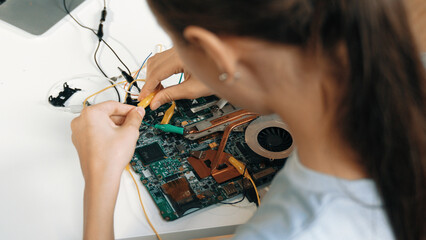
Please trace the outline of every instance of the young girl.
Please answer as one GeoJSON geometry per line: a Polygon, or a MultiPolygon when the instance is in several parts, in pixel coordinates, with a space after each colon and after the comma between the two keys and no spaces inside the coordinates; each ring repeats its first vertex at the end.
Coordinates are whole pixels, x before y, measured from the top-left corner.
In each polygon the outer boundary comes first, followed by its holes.
{"type": "MultiPolygon", "coordinates": [[[[175,48],[151,58],[148,63],[147,81],[141,93],[140,100],[161,86],[159,82],[172,74],[185,71],[185,80],[182,84],[161,90],[151,102],[152,110],[171,100],[216,94],[241,107],[264,114],[276,113],[287,123],[293,136],[297,149],[282,171],[277,174],[262,205],[249,222],[237,231],[235,239],[426,239],[426,90],[425,73],[410,30],[402,1],[395,0],[197,0],[147,0],[158,20],[173,40],[175,48]]],[[[117,103],[110,102],[87,108],[72,123],[74,144],[78,150],[85,180],[84,238],[113,239],[113,213],[121,173],[133,154],[139,126],[144,114],[144,110],[117,103]]]]}

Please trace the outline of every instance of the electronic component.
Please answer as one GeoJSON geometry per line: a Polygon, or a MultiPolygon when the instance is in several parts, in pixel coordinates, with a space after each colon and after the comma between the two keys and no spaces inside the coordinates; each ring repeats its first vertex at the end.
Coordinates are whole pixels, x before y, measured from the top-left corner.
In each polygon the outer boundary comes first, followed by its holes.
{"type": "Polygon", "coordinates": [[[201,151],[194,151],[190,153],[191,156],[197,159],[201,159],[204,158],[205,154],[205,152],[201,151]]]}
{"type": "Polygon", "coordinates": [[[180,144],[176,145],[176,148],[179,153],[184,154],[185,152],[185,146],[183,144],[180,144]]]}
{"type": "Polygon", "coordinates": [[[135,150],[140,159],[145,166],[146,166],[157,161],[164,159],[166,156],[163,151],[160,145],[156,142],[151,144],[137,148],[135,150]]]}
{"type": "Polygon", "coordinates": [[[228,160],[230,164],[236,168],[239,173],[249,180],[252,184],[256,193],[257,202],[256,203],[259,207],[260,203],[260,196],[258,192],[257,188],[253,180],[248,172],[248,171],[244,170],[246,169],[246,166],[241,162],[237,160],[233,157],[230,157],[229,160],[228,160]]]}
{"type": "Polygon", "coordinates": [[[223,135],[221,142],[217,151],[211,150],[206,151],[206,158],[197,160],[193,158],[188,158],[188,162],[192,165],[197,173],[202,179],[207,174],[212,176],[218,183],[222,183],[239,176],[239,173],[232,164],[228,164],[228,159],[233,156],[224,152],[227,142],[231,132],[235,127],[240,126],[258,117],[258,114],[251,114],[247,113],[242,117],[226,126],[223,135]]]}
{"type": "Polygon", "coordinates": [[[253,180],[257,183],[255,184],[261,185],[265,183],[266,182],[270,182],[275,175],[276,174],[276,170],[275,169],[271,167],[272,168],[268,168],[254,174],[253,175],[253,180]]]}
{"type": "Polygon", "coordinates": [[[209,147],[212,149],[216,148],[218,145],[216,142],[213,142],[209,144],[209,147]]]}
{"type": "Polygon", "coordinates": [[[193,208],[202,208],[199,200],[190,186],[189,183],[185,177],[183,177],[164,184],[161,187],[163,191],[167,196],[171,202],[177,213],[180,216],[184,215],[185,212],[193,208]]]}
{"type": "Polygon", "coordinates": [[[221,131],[224,131],[228,124],[234,122],[247,115],[252,115],[253,113],[242,109],[238,109],[231,105],[227,105],[219,111],[213,111],[213,116],[209,118],[199,122],[185,126],[185,133],[186,131],[185,137],[189,139],[194,140],[199,138],[204,137],[213,133],[221,131]]]}
{"type": "Polygon", "coordinates": [[[53,106],[60,107],[65,107],[65,105],[64,105],[67,100],[78,91],[81,91],[81,89],[75,88],[70,88],[66,81],[63,85],[63,91],[60,92],[57,97],[49,96],[48,100],[53,106]]]}
{"type": "Polygon", "coordinates": [[[164,181],[168,182],[173,180],[177,178],[179,175],[180,174],[173,174],[169,176],[168,175],[165,179],[164,177],[164,181]]]}
{"type": "Polygon", "coordinates": [[[150,164],[149,168],[158,179],[160,179],[164,178],[164,181],[169,181],[177,177],[170,177],[177,174],[181,171],[179,168],[181,165],[180,161],[176,159],[163,159],[162,161],[158,161],[150,164]]]}
{"type": "Polygon", "coordinates": [[[262,161],[268,159],[261,156],[260,156],[250,149],[246,143],[242,142],[239,142],[235,144],[237,148],[242,155],[247,157],[250,159],[250,163],[256,164],[260,164],[262,161]]]}
{"type": "Polygon", "coordinates": [[[293,141],[291,136],[287,129],[288,129],[287,125],[281,121],[277,115],[270,115],[268,116],[262,116],[255,120],[250,123],[246,129],[245,134],[245,141],[250,148],[257,154],[266,158],[273,159],[280,159],[287,158],[293,150],[293,141]]]}
{"type": "Polygon", "coordinates": [[[224,186],[223,185],[223,189],[228,197],[231,197],[235,195],[236,193],[237,195],[237,188],[236,188],[234,183],[233,182],[231,183],[224,186]]]}
{"type": "Polygon", "coordinates": [[[212,102],[202,105],[191,107],[190,111],[191,110],[194,113],[196,113],[203,110],[211,107],[216,105],[216,102],[212,102]]]}

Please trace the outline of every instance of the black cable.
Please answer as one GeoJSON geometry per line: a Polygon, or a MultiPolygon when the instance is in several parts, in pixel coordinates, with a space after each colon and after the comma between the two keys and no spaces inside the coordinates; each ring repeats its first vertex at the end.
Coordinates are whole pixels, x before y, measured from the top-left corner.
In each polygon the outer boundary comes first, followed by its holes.
{"type": "MultiPolygon", "coordinates": [[[[69,10],[66,5],[66,1],[64,0],[63,1],[63,3],[65,10],[70,17],[80,26],[90,31],[95,35],[98,36],[98,33],[93,29],[86,26],[82,24],[73,16],[69,10]]],[[[120,62],[126,69],[131,76],[131,72],[127,65],[126,65],[118,55],[108,43],[102,38],[99,39],[113,52],[113,53],[120,62]]],[[[106,8],[106,1],[104,0],[104,12],[106,8]]]]}
{"type": "Polygon", "coordinates": [[[117,58],[122,64],[126,69],[131,76],[131,72],[130,70],[127,66],[121,59],[117,54],[107,42],[103,39],[101,41],[110,49],[117,58]]]}
{"type": "Polygon", "coordinates": [[[70,12],[67,7],[66,4],[65,0],[63,0],[63,4],[66,12],[77,24],[83,28],[84,28],[92,32],[96,35],[96,33],[94,29],[88,27],[83,25],[76,19],[74,17],[70,12]]]}
{"type": "MultiPolygon", "coordinates": [[[[99,49],[101,41],[111,50],[118,59],[125,67],[129,72],[130,73],[131,73],[129,69],[126,65],[112,48],[102,37],[100,37],[94,54],[94,60],[96,65],[103,75],[107,78],[109,78],[108,77],[102,69],[99,64],[97,60],[97,53],[99,49]]],[[[97,34],[94,29],[85,26],[78,21],[71,13],[67,8],[65,0],[63,0],[63,2],[64,8],[68,15],[80,26],[90,31],[94,34],[98,36],[98,32],[97,34]]],[[[100,27],[105,19],[106,13],[106,0],[104,0],[104,9],[102,13],[102,17],[100,27]]],[[[121,97],[119,92],[116,86],[114,86],[115,91],[116,91],[118,102],[121,102],[121,97]]],[[[110,83],[111,85],[115,85],[111,82],[110,83]]],[[[103,32],[102,35],[103,37],[103,32]]]]}
{"type": "Polygon", "coordinates": [[[94,55],[94,60],[96,65],[103,75],[107,78],[109,78],[102,69],[99,64],[97,60],[97,53],[99,49],[101,42],[102,41],[98,41],[98,42],[94,55]]]}
{"type": "Polygon", "coordinates": [[[228,203],[226,202],[219,202],[222,204],[234,205],[239,203],[243,201],[244,201],[244,200],[246,197],[245,191],[244,189],[243,198],[235,202],[228,203]]]}
{"type": "MultiPolygon", "coordinates": [[[[98,43],[94,54],[94,58],[95,64],[96,64],[98,68],[106,78],[109,78],[102,69],[99,64],[97,60],[97,53],[99,49],[101,41],[98,41],[98,43]]],[[[119,92],[116,86],[113,87],[116,92],[117,96],[118,102],[121,102],[121,97],[119,92]]],[[[110,83],[111,85],[115,85],[111,82],[110,83]]]]}

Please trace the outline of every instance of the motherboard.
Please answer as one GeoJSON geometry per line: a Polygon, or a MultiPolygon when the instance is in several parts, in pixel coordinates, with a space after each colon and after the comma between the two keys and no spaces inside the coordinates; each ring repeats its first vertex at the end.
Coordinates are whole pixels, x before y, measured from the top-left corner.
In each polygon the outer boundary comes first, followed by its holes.
{"type": "Polygon", "coordinates": [[[140,136],[138,140],[134,155],[130,163],[133,169],[140,177],[141,182],[147,189],[158,208],[161,215],[167,222],[180,218],[198,210],[220,203],[232,201],[244,195],[249,201],[258,203],[253,186],[247,179],[243,179],[238,171],[227,161],[231,156],[245,164],[245,169],[251,176],[257,187],[268,184],[282,167],[293,148],[293,142],[285,124],[277,116],[262,116],[234,106],[214,96],[210,96],[191,100],[179,100],[175,102],[174,114],[168,124],[183,128],[183,134],[162,131],[153,125],[160,123],[171,104],[167,104],[154,111],[147,108],[144,121],[140,128],[140,136]]]}

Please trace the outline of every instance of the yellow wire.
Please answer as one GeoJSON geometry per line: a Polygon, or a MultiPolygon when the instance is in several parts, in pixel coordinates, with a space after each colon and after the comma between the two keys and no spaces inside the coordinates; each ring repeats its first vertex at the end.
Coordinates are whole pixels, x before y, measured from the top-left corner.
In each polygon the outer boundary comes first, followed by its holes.
{"type": "Polygon", "coordinates": [[[169,124],[169,123],[171,119],[174,114],[174,110],[176,106],[176,105],[175,101],[172,101],[172,105],[167,109],[161,122],[161,124],[169,124]]]}
{"type": "Polygon", "coordinates": [[[260,196],[258,192],[257,188],[249,173],[246,171],[244,171],[245,167],[244,163],[243,163],[240,161],[239,161],[233,157],[230,157],[228,160],[236,169],[238,172],[246,178],[249,179],[253,186],[255,190],[259,206],[260,206],[261,202],[260,201],[260,196]]]}
{"type": "Polygon", "coordinates": [[[157,93],[158,93],[159,89],[157,89],[142,100],[139,102],[137,106],[139,107],[143,107],[144,108],[148,107],[153,99],[157,93]]]}
{"type": "Polygon", "coordinates": [[[143,210],[143,211],[148,223],[152,229],[159,240],[163,240],[162,239],[152,224],[144,207],[141,196],[139,188],[135,179],[132,173],[131,173],[129,165],[127,165],[125,169],[129,173],[132,178],[135,185],[137,189],[138,194],[141,206],[143,210]]]}
{"type": "Polygon", "coordinates": [[[127,99],[128,92],[129,92],[132,85],[136,82],[142,81],[145,82],[145,79],[135,79],[137,80],[133,80],[130,84],[129,83],[128,90],[125,94],[125,98],[123,99],[127,99]]]}
{"type": "Polygon", "coordinates": [[[117,83],[107,87],[87,97],[83,102],[83,108],[86,107],[86,104],[88,100],[89,99],[94,96],[103,92],[118,85],[126,82],[127,81],[123,81],[118,83],[117,83]]]}
{"type": "Polygon", "coordinates": [[[257,188],[254,182],[250,176],[248,178],[252,184],[255,190],[257,198],[259,205],[260,207],[261,202],[260,201],[260,197],[258,196],[260,196],[258,192],[257,188]]]}

